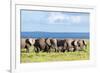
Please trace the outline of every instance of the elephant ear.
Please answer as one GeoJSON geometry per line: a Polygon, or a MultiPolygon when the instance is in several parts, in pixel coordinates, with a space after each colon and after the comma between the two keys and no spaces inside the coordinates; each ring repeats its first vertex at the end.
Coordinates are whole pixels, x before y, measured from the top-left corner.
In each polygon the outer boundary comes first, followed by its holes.
{"type": "Polygon", "coordinates": [[[31,47],[31,44],[28,38],[27,40],[26,38],[25,43],[30,45],[31,47]]]}
{"type": "Polygon", "coordinates": [[[41,45],[45,45],[45,39],[44,38],[40,38],[39,41],[40,46],[41,45]]]}
{"type": "Polygon", "coordinates": [[[35,42],[35,39],[31,38],[30,37],[29,41],[33,46],[35,42]]]}
{"type": "Polygon", "coordinates": [[[78,40],[74,40],[74,46],[78,46],[78,40]]]}
{"type": "Polygon", "coordinates": [[[46,44],[50,46],[51,46],[51,42],[50,39],[46,39],[46,44]]]}
{"type": "Polygon", "coordinates": [[[78,45],[80,48],[80,41],[79,39],[77,43],[78,45]]]}

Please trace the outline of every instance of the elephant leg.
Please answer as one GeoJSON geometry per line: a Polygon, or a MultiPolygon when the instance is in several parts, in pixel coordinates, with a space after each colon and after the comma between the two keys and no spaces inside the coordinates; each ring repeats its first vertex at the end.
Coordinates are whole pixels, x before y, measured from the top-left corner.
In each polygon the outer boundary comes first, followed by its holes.
{"type": "Polygon", "coordinates": [[[38,54],[40,52],[40,48],[38,48],[37,50],[38,54]]]}
{"type": "Polygon", "coordinates": [[[40,52],[40,49],[41,48],[37,47],[35,52],[38,53],[40,52]]]}
{"type": "Polygon", "coordinates": [[[65,51],[65,49],[62,49],[63,54],[65,51]]]}
{"type": "Polygon", "coordinates": [[[56,47],[55,49],[54,47],[55,51],[56,53],[57,51],[56,47]]]}
{"type": "Polygon", "coordinates": [[[51,47],[49,46],[48,51],[50,54],[51,50],[51,47]]]}
{"type": "Polygon", "coordinates": [[[58,52],[59,52],[59,50],[56,46],[55,48],[55,51],[58,52]]]}
{"type": "Polygon", "coordinates": [[[61,47],[58,47],[57,52],[60,52],[61,51],[61,47]]]}
{"type": "Polygon", "coordinates": [[[36,54],[37,49],[38,48],[34,47],[33,52],[35,52],[36,54]]]}
{"type": "Polygon", "coordinates": [[[77,48],[75,46],[73,52],[77,51],[77,48]]]}
{"type": "Polygon", "coordinates": [[[68,47],[67,53],[68,52],[70,52],[68,47]]]}
{"type": "Polygon", "coordinates": [[[26,51],[26,53],[29,53],[29,49],[27,45],[25,45],[26,51]]]}
{"type": "Polygon", "coordinates": [[[55,50],[56,53],[56,48],[54,48],[55,50]]]}
{"type": "Polygon", "coordinates": [[[29,48],[26,48],[27,52],[26,50],[26,53],[29,53],[29,48]]]}
{"type": "Polygon", "coordinates": [[[35,52],[35,47],[33,45],[33,52],[35,52]]]}
{"type": "Polygon", "coordinates": [[[74,47],[72,47],[68,50],[71,52],[75,51],[74,50],[74,47]]]}
{"type": "Polygon", "coordinates": [[[47,53],[51,52],[50,51],[50,46],[47,46],[46,49],[47,53]]]}

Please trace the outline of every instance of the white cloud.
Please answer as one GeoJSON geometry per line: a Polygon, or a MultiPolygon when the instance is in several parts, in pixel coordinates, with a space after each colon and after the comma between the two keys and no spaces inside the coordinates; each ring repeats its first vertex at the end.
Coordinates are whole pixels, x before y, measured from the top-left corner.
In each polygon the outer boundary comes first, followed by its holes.
{"type": "Polygon", "coordinates": [[[50,12],[48,19],[50,23],[56,23],[63,22],[65,18],[64,14],[60,13],[52,12],[51,14],[50,12]]]}
{"type": "Polygon", "coordinates": [[[81,19],[81,17],[79,16],[72,16],[70,17],[72,21],[72,23],[80,23],[81,19]]]}
{"type": "Polygon", "coordinates": [[[58,23],[56,24],[62,23],[66,23],[64,22],[68,23],[66,22],[71,23],[76,23],[74,24],[80,23],[81,19],[81,17],[79,16],[67,15],[66,15],[62,13],[61,13],[51,12],[53,13],[49,13],[48,19],[49,23],[55,23],[53,24],[58,23]]]}

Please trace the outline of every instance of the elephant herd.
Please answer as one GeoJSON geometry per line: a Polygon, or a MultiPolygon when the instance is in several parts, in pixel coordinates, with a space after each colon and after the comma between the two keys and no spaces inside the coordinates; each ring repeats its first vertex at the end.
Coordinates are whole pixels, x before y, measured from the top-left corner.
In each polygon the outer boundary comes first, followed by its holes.
{"type": "Polygon", "coordinates": [[[39,53],[40,51],[45,52],[51,52],[51,50],[54,50],[54,52],[66,52],[64,51],[71,52],[69,51],[73,52],[76,51],[80,51],[87,47],[87,42],[85,40],[81,39],[64,39],[50,38],[22,38],[21,41],[21,49],[25,48],[27,53],[28,51],[29,53],[29,49],[32,45],[33,47],[34,48],[36,53],[39,53]]]}

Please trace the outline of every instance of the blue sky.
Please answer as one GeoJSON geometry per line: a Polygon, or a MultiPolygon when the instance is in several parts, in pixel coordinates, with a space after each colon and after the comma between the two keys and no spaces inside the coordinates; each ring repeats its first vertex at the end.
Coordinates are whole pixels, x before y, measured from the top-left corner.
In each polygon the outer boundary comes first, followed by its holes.
{"type": "Polygon", "coordinates": [[[77,13],[73,12],[59,12],[43,11],[25,10],[21,10],[21,32],[32,32],[37,31],[52,32],[89,32],[89,13],[81,13],[75,12],[77,13]]]}

